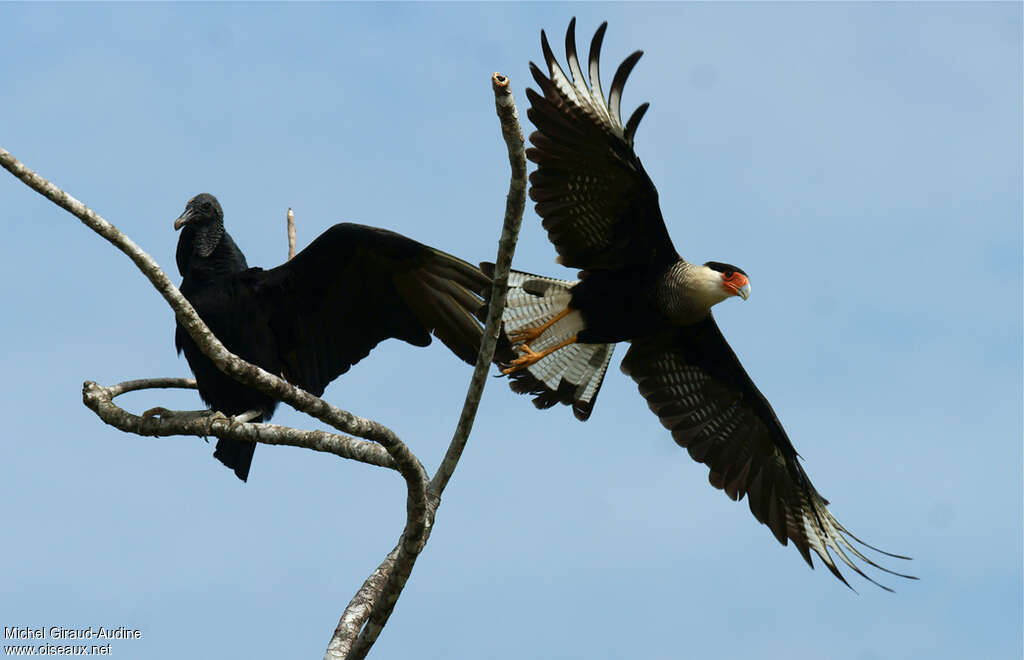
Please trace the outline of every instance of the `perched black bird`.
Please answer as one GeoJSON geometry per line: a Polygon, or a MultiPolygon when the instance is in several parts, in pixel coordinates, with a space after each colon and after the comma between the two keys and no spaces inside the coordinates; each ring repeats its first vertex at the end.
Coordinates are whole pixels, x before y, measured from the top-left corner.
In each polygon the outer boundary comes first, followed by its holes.
{"type": "Polygon", "coordinates": [[[648,104],[641,105],[623,126],[619,104],[626,79],[642,53],[632,53],[616,70],[606,102],[599,79],[599,57],[606,24],[597,29],[590,48],[588,85],[577,57],[573,19],[565,36],[569,76],[560,67],[542,31],[541,38],[548,76],[531,62],[531,70],[543,94],[528,88],[529,117],[536,127],[527,155],[538,167],[530,176],[530,196],[563,266],[581,269],[579,283],[513,272],[503,321],[505,345],[497,357],[515,392],[535,394],[534,404],[543,409],[558,403],[571,405],[580,421],[589,418],[616,341],[631,341],[621,369],[635,380],[653,412],[694,459],[710,467],[710,483],[736,501],[746,495],[754,517],[768,526],[783,546],[791,540],[812,568],[810,549],[817,553],[835,576],[846,583],[829,551],[870,581],[849,555],[890,573],[862,554],[850,541],[862,543],[834,518],[799,463],[796,451],[769,404],[742,367],[717,326],[710,307],[731,297],[748,298],[751,289],[745,271],[721,262],[691,263],[680,257],[667,233],[655,188],[634,151],[633,137],[648,104]]]}
{"type": "MultiPolygon", "coordinates": [[[[318,396],[332,380],[344,373],[384,339],[395,337],[417,346],[429,346],[432,332],[462,360],[474,364],[483,331],[475,316],[483,306],[482,297],[490,288],[490,279],[468,263],[393,232],[355,224],[338,224],[327,230],[291,260],[271,270],[248,267],[245,257],[224,228],[222,208],[214,196],[204,193],[191,198],[173,227],[181,230],[175,259],[183,279],[180,289],[222,344],[240,357],[318,396]]],[[[263,422],[272,416],[278,401],[235,381],[217,369],[178,323],[175,336],[177,351],[184,354],[197,380],[200,396],[211,408],[231,416],[255,410],[263,422]]],[[[220,439],[214,455],[245,482],[256,444],[220,439]]]]}

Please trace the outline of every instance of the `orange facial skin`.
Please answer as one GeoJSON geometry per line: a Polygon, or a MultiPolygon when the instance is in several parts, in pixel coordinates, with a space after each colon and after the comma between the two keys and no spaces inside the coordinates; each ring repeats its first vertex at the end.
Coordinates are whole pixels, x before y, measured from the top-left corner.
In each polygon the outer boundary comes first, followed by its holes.
{"type": "Polygon", "coordinates": [[[741,295],[740,289],[749,285],[749,279],[743,274],[738,272],[734,272],[728,275],[727,277],[725,273],[722,274],[723,286],[730,291],[732,295],[741,295]]]}

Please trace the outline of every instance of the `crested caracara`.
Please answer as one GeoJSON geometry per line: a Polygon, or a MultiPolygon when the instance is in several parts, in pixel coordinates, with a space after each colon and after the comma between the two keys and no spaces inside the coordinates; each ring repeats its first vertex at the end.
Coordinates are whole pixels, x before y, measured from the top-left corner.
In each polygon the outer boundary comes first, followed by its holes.
{"type": "Polygon", "coordinates": [[[836,577],[846,583],[831,553],[859,574],[876,584],[856,563],[857,559],[889,573],[853,545],[861,542],[835,519],[802,467],[796,451],[770,405],[747,374],[716,324],[711,307],[730,298],[747,299],[751,292],[747,274],[739,267],[716,261],[694,263],[681,258],[670,239],[659,207],[657,191],[633,149],[634,134],[649,104],[644,103],[623,123],[619,105],[626,78],[642,54],[635,51],[617,68],[606,100],[600,82],[599,57],[606,24],[600,25],[590,45],[587,81],[576,52],[573,18],[566,34],[567,73],[561,68],[542,30],[541,39],[547,74],[531,62],[531,70],[541,92],[528,89],[529,117],[535,126],[526,156],[538,166],[530,177],[530,195],[562,265],[580,270],[578,282],[512,272],[507,309],[503,315],[503,350],[495,357],[516,392],[533,394],[538,409],[567,403],[581,421],[590,417],[616,342],[631,342],[621,369],[634,380],[653,413],[692,457],[710,468],[710,483],[736,501],[746,496],[752,513],[784,545],[791,541],[812,568],[811,551],[816,553],[836,577]]]}

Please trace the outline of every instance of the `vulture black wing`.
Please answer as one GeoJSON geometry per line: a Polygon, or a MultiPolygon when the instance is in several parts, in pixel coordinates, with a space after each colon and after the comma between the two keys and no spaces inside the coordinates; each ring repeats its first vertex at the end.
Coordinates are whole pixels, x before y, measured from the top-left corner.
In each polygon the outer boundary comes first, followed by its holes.
{"type": "Polygon", "coordinates": [[[490,288],[490,279],[470,264],[394,232],[361,225],[343,223],[328,229],[287,263],[267,272],[260,295],[271,306],[270,323],[285,378],[319,396],[329,383],[349,369],[380,342],[392,336],[418,346],[427,346],[434,334],[462,360],[474,364],[483,332],[475,316],[484,304],[483,297],[490,288]]]}
{"type": "Polygon", "coordinates": [[[566,33],[566,49],[571,78],[562,71],[542,30],[542,46],[549,73],[546,77],[534,63],[529,66],[544,96],[531,89],[526,90],[531,105],[527,114],[537,129],[529,138],[533,146],[526,155],[539,166],[530,176],[530,195],[563,265],[584,269],[616,269],[631,265],[647,265],[654,261],[673,262],[679,258],[669,237],[658,204],[658,193],[633,150],[633,137],[648,104],[641,105],[623,126],[620,114],[621,97],[626,79],[643,52],[634,52],[617,68],[607,102],[602,93],[599,71],[600,50],[607,24],[603,22],[592,40],[589,57],[589,87],[584,78],[576,52],[573,18],[566,33]]]}
{"type": "Polygon", "coordinates": [[[712,315],[704,320],[689,326],[676,327],[653,336],[634,340],[622,364],[622,370],[636,381],[642,395],[678,444],[688,449],[692,458],[710,467],[710,484],[724,491],[735,501],[747,496],[751,512],[761,522],[769,527],[783,546],[791,539],[808,564],[813,566],[809,549],[817,553],[832,573],[848,585],[830,553],[830,548],[849,568],[878,585],[856,565],[850,555],[888,573],[908,577],[881,567],[858,550],[851,541],[893,557],[905,558],[879,550],[857,539],[830,514],[827,501],[817,492],[798,461],[798,455],[767,400],[752,382],[720,331],[712,315]]]}

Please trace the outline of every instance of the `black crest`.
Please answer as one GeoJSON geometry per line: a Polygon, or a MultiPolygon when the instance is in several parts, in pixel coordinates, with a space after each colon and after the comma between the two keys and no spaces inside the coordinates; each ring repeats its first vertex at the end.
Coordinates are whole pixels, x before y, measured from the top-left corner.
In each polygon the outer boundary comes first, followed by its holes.
{"type": "Polygon", "coordinates": [[[726,273],[732,272],[739,273],[745,276],[748,275],[740,268],[733,265],[721,262],[709,261],[703,265],[716,271],[726,273]]]}

